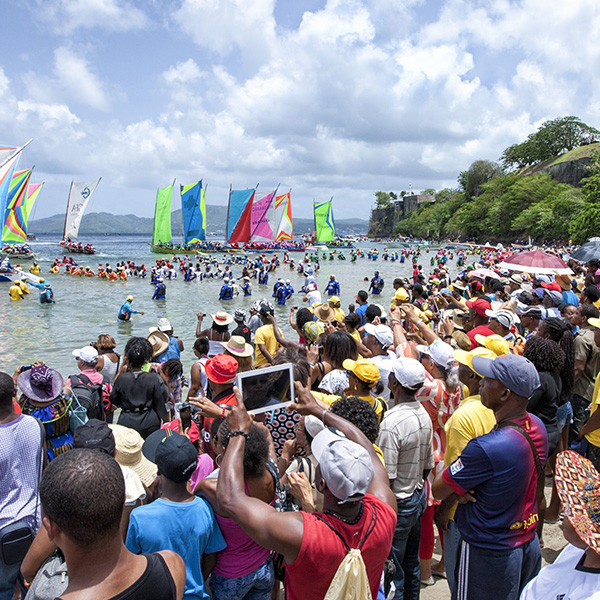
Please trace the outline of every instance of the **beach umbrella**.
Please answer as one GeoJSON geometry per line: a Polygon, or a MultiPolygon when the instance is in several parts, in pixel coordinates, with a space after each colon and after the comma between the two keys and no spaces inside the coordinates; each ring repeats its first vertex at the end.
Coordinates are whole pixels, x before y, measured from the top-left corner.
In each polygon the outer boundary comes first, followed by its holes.
{"type": "Polygon", "coordinates": [[[563,260],[556,256],[542,251],[528,251],[517,253],[507,257],[497,267],[511,270],[536,274],[559,275],[570,275],[574,273],[563,260]]]}
{"type": "Polygon", "coordinates": [[[571,254],[571,258],[579,261],[584,263],[589,261],[593,259],[600,259],[600,238],[594,238],[588,242],[584,244],[578,249],[571,254]]]}
{"type": "Polygon", "coordinates": [[[490,277],[496,279],[500,279],[500,277],[497,273],[490,269],[486,268],[479,268],[469,272],[469,276],[474,278],[485,279],[486,277],[490,277]]]}

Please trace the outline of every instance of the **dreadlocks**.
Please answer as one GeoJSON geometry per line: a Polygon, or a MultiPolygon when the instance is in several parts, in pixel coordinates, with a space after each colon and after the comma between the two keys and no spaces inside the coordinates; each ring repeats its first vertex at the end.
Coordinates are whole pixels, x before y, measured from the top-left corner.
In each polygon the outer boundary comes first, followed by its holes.
{"type": "Polygon", "coordinates": [[[565,319],[558,317],[550,317],[543,321],[543,329],[549,339],[557,343],[563,351],[565,355],[564,367],[560,373],[562,384],[562,389],[561,398],[563,402],[569,400],[574,381],[575,353],[574,348],[574,336],[572,332],[572,325],[565,319]]]}
{"type": "Polygon", "coordinates": [[[546,371],[556,373],[561,373],[564,367],[566,357],[564,352],[557,343],[550,339],[543,338],[539,336],[532,336],[527,341],[525,345],[523,356],[531,361],[539,372],[546,371]]]}

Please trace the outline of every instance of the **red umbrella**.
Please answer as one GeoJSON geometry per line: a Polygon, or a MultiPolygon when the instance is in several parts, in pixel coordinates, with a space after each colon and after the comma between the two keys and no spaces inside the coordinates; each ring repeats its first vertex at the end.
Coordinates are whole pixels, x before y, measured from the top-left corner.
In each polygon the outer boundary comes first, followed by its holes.
{"type": "Polygon", "coordinates": [[[574,273],[563,260],[556,256],[542,251],[527,251],[514,254],[505,258],[503,262],[498,265],[498,267],[516,271],[538,274],[569,275],[574,273]]]}

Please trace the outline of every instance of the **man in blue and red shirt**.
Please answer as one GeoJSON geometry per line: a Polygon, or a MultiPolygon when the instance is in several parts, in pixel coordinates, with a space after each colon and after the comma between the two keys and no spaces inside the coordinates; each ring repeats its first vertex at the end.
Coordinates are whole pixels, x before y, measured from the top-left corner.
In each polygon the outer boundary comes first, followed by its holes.
{"type": "Polygon", "coordinates": [[[481,402],[495,413],[497,424],[493,431],[468,442],[460,457],[441,473],[434,482],[433,495],[440,500],[456,494],[461,502],[456,512],[455,521],[461,537],[458,555],[456,560],[458,589],[453,599],[517,600],[525,584],[538,573],[541,566],[541,551],[536,532],[538,517],[536,501],[537,476],[542,475],[547,455],[547,434],[541,420],[527,412],[528,397],[540,386],[539,376],[533,364],[524,357],[510,354],[493,359],[473,357],[473,368],[484,377],[480,385],[481,402]]]}

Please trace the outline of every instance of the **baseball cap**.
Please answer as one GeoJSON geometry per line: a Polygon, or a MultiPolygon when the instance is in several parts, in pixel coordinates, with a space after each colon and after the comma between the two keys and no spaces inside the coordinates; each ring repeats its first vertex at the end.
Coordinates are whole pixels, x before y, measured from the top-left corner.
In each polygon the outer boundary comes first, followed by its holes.
{"type": "Polygon", "coordinates": [[[236,309],[234,313],[234,320],[239,321],[243,321],[246,317],[246,311],[243,309],[236,309]]]}
{"type": "Polygon", "coordinates": [[[343,361],[342,365],[345,370],[350,371],[360,380],[369,384],[376,383],[380,378],[380,373],[379,369],[374,362],[368,359],[361,359],[357,360],[347,359],[343,361]]]}
{"type": "Polygon", "coordinates": [[[474,337],[476,342],[485,348],[493,352],[495,356],[502,356],[510,353],[510,346],[507,340],[496,334],[485,336],[477,333],[474,337]]]}
{"type": "Polygon", "coordinates": [[[388,347],[393,344],[393,335],[392,331],[388,326],[384,325],[378,325],[368,324],[364,326],[364,331],[369,335],[373,335],[380,343],[384,348],[384,349],[388,347]]]}
{"type": "Polygon", "coordinates": [[[340,504],[350,501],[357,501],[364,497],[368,490],[374,476],[374,471],[370,456],[366,449],[349,439],[340,431],[334,428],[327,428],[316,435],[311,445],[312,454],[318,462],[322,476],[332,494],[338,499],[340,504]]]}
{"type": "Polygon", "coordinates": [[[444,368],[448,368],[454,363],[453,350],[452,346],[438,339],[428,346],[422,345],[417,345],[417,350],[422,353],[427,355],[438,365],[444,368]]]}
{"type": "Polygon", "coordinates": [[[518,309],[521,316],[528,316],[532,318],[542,320],[540,319],[546,318],[546,314],[547,312],[545,308],[541,306],[529,306],[522,309],[518,309]]]}
{"type": "Polygon", "coordinates": [[[126,298],[126,301],[131,301],[129,302],[133,301],[134,297],[132,295],[128,295],[126,298]]]}
{"type": "Polygon", "coordinates": [[[546,290],[545,293],[550,296],[555,306],[558,306],[563,303],[563,297],[561,292],[559,291],[550,290],[546,290]]]}
{"type": "Polygon", "coordinates": [[[95,362],[98,358],[98,353],[97,349],[91,346],[84,346],[83,348],[77,349],[72,351],[73,356],[87,363],[91,363],[95,362]]]}
{"type": "Polygon", "coordinates": [[[476,356],[472,359],[473,369],[484,377],[496,379],[515,394],[528,399],[536,389],[540,387],[540,381],[538,373],[534,365],[527,358],[514,354],[509,354],[492,359],[476,356]]]}
{"type": "Polygon", "coordinates": [[[405,288],[401,287],[395,291],[394,298],[394,300],[398,300],[402,302],[407,302],[411,299],[408,292],[405,288]]]}
{"type": "Polygon", "coordinates": [[[555,281],[549,283],[543,282],[541,282],[541,287],[542,287],[550,291],[554,291],[561,292],[562,289],[559,284],[555,281]]]}
{"type": "Polygon", "coordinates": [[[518,322],[520,322],[520,320],[516,314],[509,310],[505,309],[500,309],[495,311],[493,310],[486,310],[486,316],[487,316],[498,321],[500,324],[509,329],[513,326],[518,322]]]}
{"type": "Polygon", "coordinates": [[[170,429],[159,429],[151,434],[146,439],[142,448],[143,453],[146,458],[157,465],[159,474],[176,483],[183,483],[189,480],[197,465],[198,459],[197,451],[187,437],[179,434],[170,429]]]}
{"type": "Polygon", "coordinates": [[[232,356],[224,354],[218,354],[213,358],[208,360],[205,365],[205,371],[208,379],[214,383],[223,384],[233,382],[238,372],[238,361],[232,356]]]}
{"type": "Polygon", "coordinates": [[[467,307],[474,310],[478,315],[482,316],[486,316],[486,311],[491,310],[491,304],[486,299],[479,298],[475,300],[470,300],[466,301],[467,307]]]}
{"type": "Polygon", "coordinates": [[[461,349],[456,349],[454,352],[454,359],[459,363],[465,365],[475,372],[478,375],[482,377],[482,375],[476,371],[473,367],[473,358],[476,356],[492,359],[497,358],[493,351],[483,348],[479,347],[467,352],[461,349]]]}
{"type": "Polygon", "coordinates": [[[116,444],[113,433],[106,422],[96,419],[91,419],[86,423],[78,426],[73,435],[73,448],[79,448],[98,449],[103,451],[111,456],[115,455],[116,444]]]}
{"type": "Polygon", "coordinates": [[[425,369],[421,363],[415,359],[403,356],[397,358],[392,361],[392,371],[396,380],[404,387],[415,390],[421,388],[426,378],[426,373],[425,369]]]}

